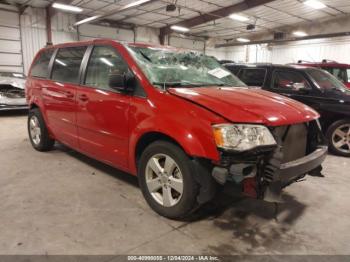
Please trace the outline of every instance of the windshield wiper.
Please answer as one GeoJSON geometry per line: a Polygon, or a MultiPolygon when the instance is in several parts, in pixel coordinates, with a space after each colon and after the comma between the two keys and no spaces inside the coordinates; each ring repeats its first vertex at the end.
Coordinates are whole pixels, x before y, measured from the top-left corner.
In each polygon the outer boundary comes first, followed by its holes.
{"type": "Polygon", "coordinates": [[[153,85],[158,85],[164,87],[162,86],[169,87],[176,87],[183,86],[187,86],[190,84],[185,84],[182,82],[152,82],[153,85]]]}
{"type": "Polygon", "coordinates": [[[169,86],[172,87],[187,86],[196,87],[213,86],[226,86],[225,84],[221,84],[207,83],[199,83],[181,82],[154,82],[151,84],[158,85],[169,87],[169,86]]]}
{"type": "Polygon", "coordinates": [[[218,87],[227,86],[231,86],[223,83],[218,84],[216,83],[202,83],[178,82],[152,82],[153,85],[158,85],[164,87],[162,86],[169,87],[186,87],[184,86],[193,87],[197,87],[214,86],[220,86],[218,87]]]}
{"type": "Polygon", "coordinates": [[[140,54],[147,60],[152,63],[154,62],[145,54],[141,51],[140,50],[140,54]]]}

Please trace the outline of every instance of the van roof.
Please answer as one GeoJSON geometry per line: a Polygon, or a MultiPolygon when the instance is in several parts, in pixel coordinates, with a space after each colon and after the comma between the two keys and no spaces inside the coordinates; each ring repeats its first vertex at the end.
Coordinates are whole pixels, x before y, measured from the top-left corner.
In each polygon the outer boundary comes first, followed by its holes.
{"type": "Polygon", "coordinates": [[[182,50],[180,49],[175,47],[167,46],[163,46],[159,44],[152,44],[139,42],[139,43],[128,42],[124,41],[120,41],[113,39],[103,38],[99,38],[101,39],[96,39],[85,41],[80,41],[64,43],[48,46],[42,49],[58,48],[78,46],[85,45],[89,45],[99,43],[110,43],[125,44],[130,46],[141,47],[149,47],[165,49],[178,50],[182,50]]]}

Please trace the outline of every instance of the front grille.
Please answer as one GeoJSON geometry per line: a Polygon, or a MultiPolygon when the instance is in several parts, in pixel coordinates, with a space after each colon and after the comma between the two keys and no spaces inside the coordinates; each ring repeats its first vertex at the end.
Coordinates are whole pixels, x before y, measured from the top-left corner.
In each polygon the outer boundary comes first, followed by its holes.
{"type": "Polygon", "coordinates": [[[307,154],[308,138],[308,127],[309,127],[308,123],[301,123],[303,124],[298,124],[287,126],[281,126],[274,129],[274,133],[278,141],[277,141],[282,147],[282,152],[283,156],[282,159],[282,163],[289,162],[303,157],[307,154]]]}

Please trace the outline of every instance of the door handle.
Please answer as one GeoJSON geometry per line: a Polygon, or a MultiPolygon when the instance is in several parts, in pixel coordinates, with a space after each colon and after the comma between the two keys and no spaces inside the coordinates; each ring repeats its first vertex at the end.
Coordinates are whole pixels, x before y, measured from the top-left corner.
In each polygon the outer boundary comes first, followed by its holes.
{"type": "Polygon", "coordinates": [[[74,96],[74,94],[72,92],[68,91],[66,92],[65,93],[66,97],[69,98],[73,98],[74,96]]]}
{"type": "Polygon", "coordinates": [[[88,96],[85,94],[80,94],[78,97],[78,99],[84,102],[89,100],[88,96]]]}

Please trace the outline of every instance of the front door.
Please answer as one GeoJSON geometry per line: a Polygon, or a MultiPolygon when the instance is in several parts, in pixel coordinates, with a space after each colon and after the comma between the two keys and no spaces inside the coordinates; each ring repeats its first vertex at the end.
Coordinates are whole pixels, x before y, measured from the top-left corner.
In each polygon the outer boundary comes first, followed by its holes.
{"type": "Polygon", "coordinates": [[[76,88],[79,83],[80,77],[80,69],[82,61],[86,48],[84,45],[79,47],[72,47],[59,49],[54,61],[53,65],[51,81],[46,81],[42,89],[43,99],[44,102],[49,125],[56,139],[65,144],[74,148],[77,148],[78,144],[76,122],[76,112],[77,108],[76,99],[76,88]]]}
{"type": "Polygon", "coordinates": [[[129,134],[128,129],[128,123],[130,96],[116,91],[109,86],[109,76],[112,74],[123,74],[128,72],[128,66],[116,49],[110,46],[95,46],[92,51],[86,70],[85,79],[77,91],[77,103],[78,107],[77,116],[77,122],[80,150],[97,159],[121,168],[127,167],[129,134]]]}
{"type": "Polygon", "coordinates": [[[272,78],[272,82],[269,91],[272,91],[299,101],[307,105],[308,105],[316,110],[319,108],[319,101],[315,98],[319,92],[313,88],[310,83],[302,73],[295,70],[277,70],[273,72],[272,78]]]}

